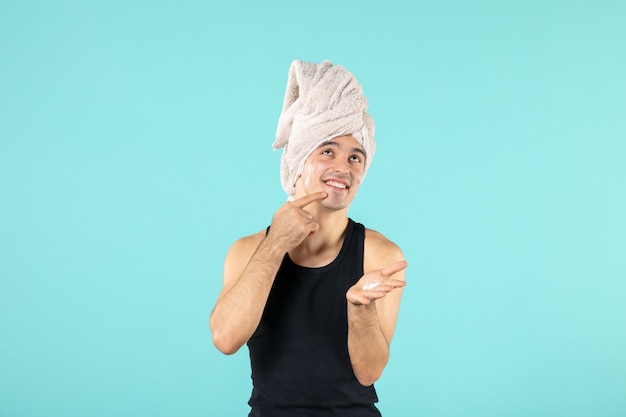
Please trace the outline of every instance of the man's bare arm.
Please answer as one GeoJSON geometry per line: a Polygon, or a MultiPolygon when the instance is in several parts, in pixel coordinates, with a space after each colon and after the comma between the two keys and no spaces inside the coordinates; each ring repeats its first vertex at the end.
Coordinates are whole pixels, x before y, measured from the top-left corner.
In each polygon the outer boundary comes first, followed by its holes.
{"type": "Polygon", "coordinates": [[[222,291],[217,300],[209,321],[215,346],[224,354],[232,354],[248,341],[258,326],[276,274],[286,252],[299,245],[306,237],[320,229],[317,223],[304,207],[327,196],[327,194],[320,192],[303,197],[295,201],[285,203],[274,215],[269,233],[262,232],[239,240],[232,246],[227,255],[224,266],[224,282],[222,291]]]}
{"type": "Polygon", "coordinates": [[[389,346],[395,330],[401,295],[401,288],[405,285],[404,270],[407,265],[399,248],[376,232],[367,231],[374,235],[372,239],[366,241],[366,273],[346,294],[348,305],[348,348],[354,374],[362,385],[369,386],[379,379],[389,359],[389,346]],[[372,267],[376,269],[368,271],[372,267]]]}

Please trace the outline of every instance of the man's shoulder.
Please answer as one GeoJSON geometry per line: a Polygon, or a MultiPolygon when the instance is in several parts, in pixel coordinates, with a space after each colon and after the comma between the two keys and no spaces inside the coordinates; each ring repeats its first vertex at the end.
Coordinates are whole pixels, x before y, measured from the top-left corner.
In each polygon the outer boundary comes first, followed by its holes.
{"type": "Polygon", "coordinates": [[[404,260],[404,256],[399,246],[379,232],[373,229],[365,228],[364,261],[366,272],[384,267],[394,262],[404,260]]]}
{"type": "Polygon", "coordinates": [[[400,250],[399,246],[385,236],[381,233],[375,230],[369,228],[365,228],[365,240],[366,244],[376,249],[393,250],[400,250]]]}
{"type": "Polygon", "coordinates": [[[264,238],[266,234],[266,230],[260,230],[262,231],[246,236],[242,237],[238,239],[231,245],[230,252],[235,252],[239,253],[244,252],[254,252],[264,238]]]}
{"type": "Polygon", "coordinates": [[[237,239],[230,247],[227,253],[224,265],[224,275],[230,277],[239,277],[245,267],[264,238],[265,234],[265,230],[260,232],[237,239]]]}

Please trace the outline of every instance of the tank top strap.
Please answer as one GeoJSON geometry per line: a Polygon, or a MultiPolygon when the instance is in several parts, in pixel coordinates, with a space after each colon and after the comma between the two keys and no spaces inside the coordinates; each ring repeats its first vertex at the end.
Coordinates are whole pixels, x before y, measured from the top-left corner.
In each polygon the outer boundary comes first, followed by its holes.
{"type": "Polygon", "coordinates": [[[365,228],[362,224],[355,222],[351,219],[349,219],[349,223],[348,230],[351,231],[352,236],[349,243],[351,247],[352,251],[350,253],[354,254],[357,267],[357,270],[359,277],[363,275],[364,253],[365,228]]]}

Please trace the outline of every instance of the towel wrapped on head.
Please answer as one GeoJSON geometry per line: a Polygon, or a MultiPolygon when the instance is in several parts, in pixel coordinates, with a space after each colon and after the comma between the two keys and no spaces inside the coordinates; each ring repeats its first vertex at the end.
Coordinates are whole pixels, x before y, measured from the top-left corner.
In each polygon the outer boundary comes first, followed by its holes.
{"type": "Polygon", "coordinates": [[[362,145],[366,155],[365,172],[369,166],[375,151],[374,130],[374,121],[366,112],[368,105],[361,86],[353,75],[344,68],[327,61],[317,64],[295,60],[290,67],[282,112],[278,124],[274,149],[284,148],[281,160],[281,184],[291,199],[295,192],[295,184],[303,169],[304,163],[314,150],[323,143],[336,137],[351,135],[362,145]]]}

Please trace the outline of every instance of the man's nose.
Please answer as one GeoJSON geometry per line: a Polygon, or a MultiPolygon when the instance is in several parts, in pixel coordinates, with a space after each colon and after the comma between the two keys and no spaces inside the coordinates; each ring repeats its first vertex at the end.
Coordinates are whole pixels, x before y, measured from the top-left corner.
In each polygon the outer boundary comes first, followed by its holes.
{"type": "Polygon", "coordinates": [[[336,160],[334,165],[333,168],[335,172],[345,174],[349,172],[349,165],[347,161],[343,160],[336,160]]]}

